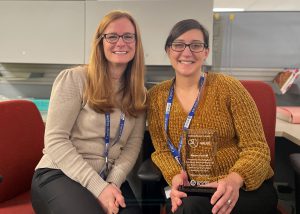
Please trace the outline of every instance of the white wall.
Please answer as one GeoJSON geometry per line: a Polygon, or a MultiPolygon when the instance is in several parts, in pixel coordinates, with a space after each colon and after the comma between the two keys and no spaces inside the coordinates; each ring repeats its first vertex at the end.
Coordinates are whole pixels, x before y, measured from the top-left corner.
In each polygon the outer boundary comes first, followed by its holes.
{"type": "MultiPolygon", "coordinates": [[[[209,0],[174,0],[152,1],[142,1],[130,0],[124,1],[86,1],[86,62],[88,62],[91,41],[99,22],[106,13],[114,9],[119,9],[129,11],[134,17],[138,23],[141,31],[143,44],[145,51],[145,59],[147,65],[169,65],[169,61],[165,53],[164,48],[165,41],[172,27],[180,20],[191,18],[196,19],[204,25],[210,33],[210,37],[213,38],[213,14],[212,10],[213,6],[213,1],[209,0]]],[[[208,66],[212,64],[212,55],[211,53],[207,61],[208,66]]],[[[210,45],[212,45],[212,39],[211,38],[210,45]]]]}
{"type": "Polygon", "coordinates": [[[61,1],[0,1],[0,63],[52,63],[61,64],[84,63],[84,2],[74,1],[76,2],[69,1],[67,2],[61,1]]]}

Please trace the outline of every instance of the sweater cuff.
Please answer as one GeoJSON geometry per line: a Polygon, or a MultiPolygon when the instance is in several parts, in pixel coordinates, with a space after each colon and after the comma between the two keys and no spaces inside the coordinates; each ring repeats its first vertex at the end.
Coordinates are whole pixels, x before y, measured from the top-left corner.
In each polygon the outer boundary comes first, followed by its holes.
{"type": "Polygon", "coordinates": [[[109,183],[105,181],[98,175],[94,175],[96,176],[93,176],[89,182],[86,187],[97,199],[101,193],[108,184],[109,183]]]}
{"type": "Polygon", "coordinates": [[[109,174],[106,180],[106,182],[110,183],[110,182],[115,184],[118,188],[120,188],[122,184],[123,184],[126,179],[126,175],[124,175],[124,173],[120,170],[112,170],[109,174]]]}
{"type": "Polygon", "coordinates": [[[240,170],[236,168],[231,168],[233,169],[229,170],[229,173],[234,172],[238,174],[243,178],[244,184],[242,187],[243,190],[248,191],[254,190],[258,188],[259,187],[261,183],[259,183],[259,180],[254,181],[254,179],[251,179],[251,176],[247,176],[244,170],[240,170]]]}

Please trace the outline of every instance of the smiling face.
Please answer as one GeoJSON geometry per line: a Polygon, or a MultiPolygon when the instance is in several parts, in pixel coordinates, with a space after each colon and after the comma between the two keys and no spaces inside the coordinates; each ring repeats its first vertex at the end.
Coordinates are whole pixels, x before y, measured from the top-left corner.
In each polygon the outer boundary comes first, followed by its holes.
{"type": "MultiPolygon", "coordinates": [[[[195,52],[191,52],[191,51],[189,47],[185,47],[185,48],[182,52],[178,52],[174,51],[171,47],[168,47],[167,52],[171,63],[176,73],[176,75],[187,76],[195,75],[197,73],[201,71],[201,68],[204,62],[208,55],[209,51],[210,50],[206,48],[201,52],[197,53],[195,52]]],[[[196,43],[204,43],[204,38],[203,34],[200,30],[196,29],[192,29],[192,30],[187,31],[179,36],[172,42],[178,42],[187,44],[196,43]]]]}
{"type": "MultiPolygon", "coordinates": [[[[109,43],[104,37],[103,39],[103,43],[104,53],[106,58],[108,62],[108,66],[111,68],[116,67],[124,67],[124,71],[126,67],[129,61],[130,61],[134,58],[135,54],[136,46],[136,41],[129,43],[124,42],[123,38],[120,37],[118,41],[115,43],[109,43]]],[[[116,34],[120,36],[128,33],[131,34],[135,34],[135,30],[134,26],[129,19],[125,18],[122,18],[115,20],[110,23],[105,30],[103,34],[116,34]]]]}

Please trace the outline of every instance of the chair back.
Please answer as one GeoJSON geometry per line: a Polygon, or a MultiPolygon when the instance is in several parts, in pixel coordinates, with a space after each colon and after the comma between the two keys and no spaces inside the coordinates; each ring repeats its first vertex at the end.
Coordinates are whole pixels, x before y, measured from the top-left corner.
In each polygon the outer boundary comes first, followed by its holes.
{"type": "Polygon", "coordinates": [[[270,85],[266,83],[261,81],[245,80],[241,80],[242,85],[245,87],[250,94],[254,100],[258,109],[263,126],[264,131],[266,139],[270,149],[271,157],[271,165],[274,170],[275,158],[275,136],[276,114],[276,103],[275,96],[273,90],[270,85]]]}
{"type": "Polygon", "coordinates": [[[35,167],[42,156],[42,151],[44,143],[44,124],[40,114],[35,104],[30,101],[22,100],[11,100],[0,102],[0,175],[4,178],[0,184],[0,202],[10,199],[20,194],[30,190],[31,182],[35,167]]]}

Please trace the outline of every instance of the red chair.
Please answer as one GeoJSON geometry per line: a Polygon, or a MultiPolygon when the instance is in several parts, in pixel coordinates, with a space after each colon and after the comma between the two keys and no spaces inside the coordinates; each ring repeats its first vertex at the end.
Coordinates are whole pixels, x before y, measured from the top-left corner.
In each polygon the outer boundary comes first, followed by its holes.
{"type": "Polygon", "coordinates": [[[259,111],[266,139],[270,149],[271,155],[271,165],[274,170],[275,164],[275,136],[276,114],[276,104],[275,97],[274,93],[272,89],[268,84],[261,81],[251,81],[241,80],[241,82],[250,94],[254,100],[259,111]]]}
{"type": "MultiPolygon", "coordinates": [[[[258,109],[261,119],[266,139],[270,149],[271,157],[271,166],[275,171],[275,137],[276,115],[276,105],[275,96],[271,86],[264,82],[260,81],[241,80],[241,82],[250,94],[254,100],[258,109]]],[[[287,212],[278,204],[278,210],[283,214],[287,212]]]]}
{"type": "Polygon", "coordinates": [[[2,176],[2,181],[0,181],[0,214],[33,214],[34,212],[31,203],[30,193],[31,181],[34,171],[34,169],[41,157],[42,153],[44,138],[44,131],[45,127],[40,114],[34,103],[24,100],[12,100],[0,102],[0,176],[2,176]]]}

